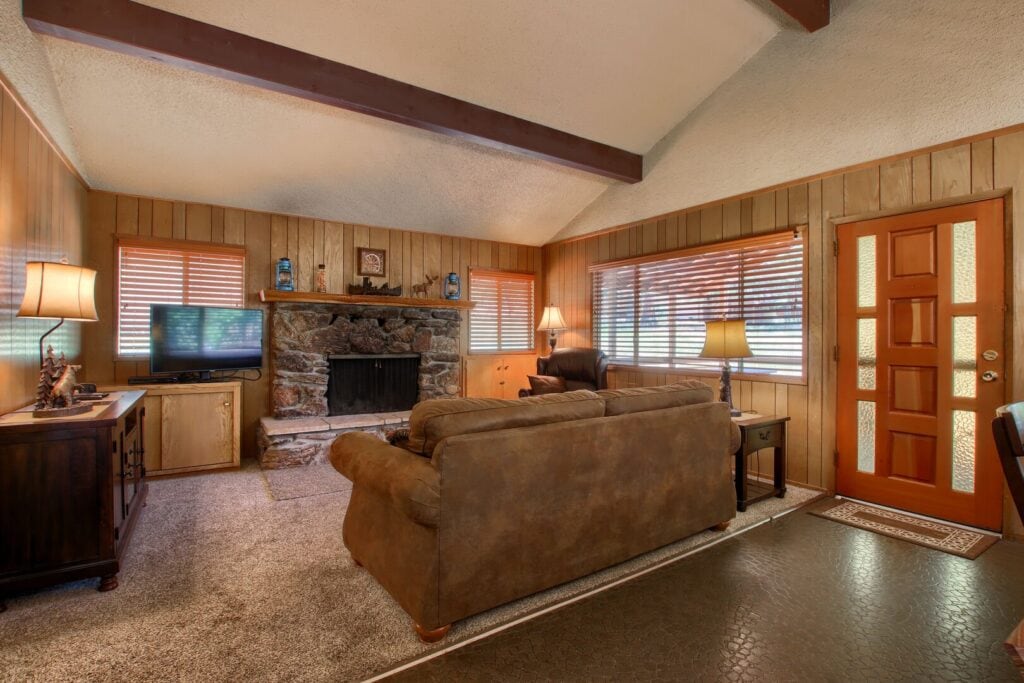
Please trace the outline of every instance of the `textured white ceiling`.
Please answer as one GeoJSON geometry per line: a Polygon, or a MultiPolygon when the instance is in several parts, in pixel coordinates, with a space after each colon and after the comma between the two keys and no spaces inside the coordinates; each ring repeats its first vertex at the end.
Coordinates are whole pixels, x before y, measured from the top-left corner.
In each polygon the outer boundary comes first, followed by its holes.
{"type": "Polygon", "coordinates": [[[832,23],[814,34],[783,31],[670,133],[648,154],[646,180],[636,185],[614,184],[557,236],[565,238],[642,219],[804,177],[1024,122],[1024,2],[996,0],[832,0],[832,23]]]}
{"type": "MultiPolygon", "coordinates": [[[[40,38],[47,50],[83,169],[89,182],[102,189],[371,224],[534,244],[544,243],[609,186],[611,181],[550,164],[160,64],[49,38],[40,38]]],[[[336,60],[642,154],[766,43],[779,28],[771,18],[743,0],[516,0],[410,0],[339,2],[328,0],[223,0],[148,0],[148,4],[336,60]]]]}

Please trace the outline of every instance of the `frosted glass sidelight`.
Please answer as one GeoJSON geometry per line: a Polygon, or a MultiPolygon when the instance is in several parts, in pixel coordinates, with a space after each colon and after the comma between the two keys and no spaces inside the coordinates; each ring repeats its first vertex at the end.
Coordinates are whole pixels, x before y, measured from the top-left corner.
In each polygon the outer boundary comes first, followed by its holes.
{"type": "Polygon", "coordinates": [[[873,308],[876,304],[876,279],[877,275],[876,258],[876,237],[872,235],[858,236],[857,247],[857,292],[858,308],[873,308]]]}
{"type": "Polygon", "coordinates": [[[857,380],[858,388],[864,390],[874,390],[876,386],[876,320],[872,318],[860,318],[858,322],[858,376],[857,380]]]}
{"type": "Polygon", "coordinates": [[[863,472],[874,473],[875,469],[875,401],[858,401],[858,459],[857,470],[863,472]]]}
{"type": "Polygon", "coordinates": [[[953,410],[953,442],[952,447],[953,469],[952,484],[954,490],[969,493],[974,491],[975,475],[975,452],[976,414],[971,411],[953,410]]]}
{"type": "Polygon", "coordinates": [[[952,274],[953,290],[953,303],[971,303],[976,301],[976,248],[975,221],[968,221],[953,224],[952,274]]]}
{"type": "Polygon", "coordinates": [[[972,398],[976,397],[977,389],[977,325],[975,316],[954,316],[953,321],[953,395],[957,397],[972,398]]]}

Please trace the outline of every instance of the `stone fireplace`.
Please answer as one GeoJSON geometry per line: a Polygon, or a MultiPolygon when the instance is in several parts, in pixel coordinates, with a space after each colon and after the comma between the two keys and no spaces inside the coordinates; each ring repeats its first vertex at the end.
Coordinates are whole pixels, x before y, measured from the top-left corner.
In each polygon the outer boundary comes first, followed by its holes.
{"type": "Polygon", "coordinates": [[[405,386],[404,403],[460,394],[460,311],[451,308],[382,306],[352,304],[275,302],[271,311],[272,418],[262,418],[259,429],[260,463],[263,468],[279,468],[327,461],[327,451],[335,436],[346,431],[358,430],[379,433],[407,425],[408,411],[385,410],[365,413],[369,393],[388,394],[388,387],[405,386]],[[395,384],[392,374],[402,364],[401,374],[415,385],[395,384]],[[342,388],[348,396],[331,410],[331,401],[342,388]],[[365,383],[379,379],[383,386],[364,391],[365,383]],[[345,363],[358,360],[370,362],[345,363]]]}
{"type": "Polygon", "coordinates": [[[274,304],[271,322],[273,383],[272,405],[275,418],[329,416],[328,389],[331,357],[353,355],[396,355],[419,354],[418,389],[417,400],[458,395],[460,383],[459,352],[460,312],[452,309],[385,307],[323,304],[274,304]]]}

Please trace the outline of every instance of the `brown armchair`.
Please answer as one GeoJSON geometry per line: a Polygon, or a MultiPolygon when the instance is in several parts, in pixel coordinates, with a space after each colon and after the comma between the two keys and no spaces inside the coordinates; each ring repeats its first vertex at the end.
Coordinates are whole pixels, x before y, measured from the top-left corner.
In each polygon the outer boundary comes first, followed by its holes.
{"type": "MultiPolygon", "coordinates": [[[[565,378],[567,391],[582,390],[598,390],[607,388],[607,373],[609,362],[606,354],[598,349],[569,347],[556,349],[548,356],[537,357],[537,374],[565,378]]],[[[532,395],[532,390],[521,389],[519,393],[520,398],[532,395]]]]}
{"type": "Polygon", "coordinates": [[[1024,445],[1022,445],[1022,434],[1024,434],[1024,403],[1014,403],[999,408],[992,425],[994,438],[1008,488],[1020,516],[1024,520],[1024,445]]]}

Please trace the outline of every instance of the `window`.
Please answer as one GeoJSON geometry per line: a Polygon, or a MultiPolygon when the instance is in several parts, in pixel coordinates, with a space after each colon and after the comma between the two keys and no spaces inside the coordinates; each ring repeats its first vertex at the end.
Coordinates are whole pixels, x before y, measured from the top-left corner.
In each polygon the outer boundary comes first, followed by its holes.
{"type": "Polygon", "coordinates": [[[721,361],[699,358],[704,341],[706,320],[745,318],[748,341],[754,357],[733,361],[734,372],[800,378],[804,376],[805,323],[805,241],[801,231],[780,233],[662,255],[592,266],[594,337],[597,346],[608,354],[613,364],[664,367],[717,372],[721,361]]]}
{"type": "Polygon", "coordinates": [[[534,274],[474,269],[470,273],[470,294],[475,305],[470,314],[469,351],[475,353],[493,353],[513,351],[531,351],[535,348],[534,289],[534,274]]]}
{"type": "Polygon", "coordinates": [[[244,306],[244,278],[245,248],[183,242],[130,240],[118,240],[117,335],[116,346],[118,357],[146,357],[149,353],[150,325],[150,304],[202,305],[240,308],[244,306]]]}

